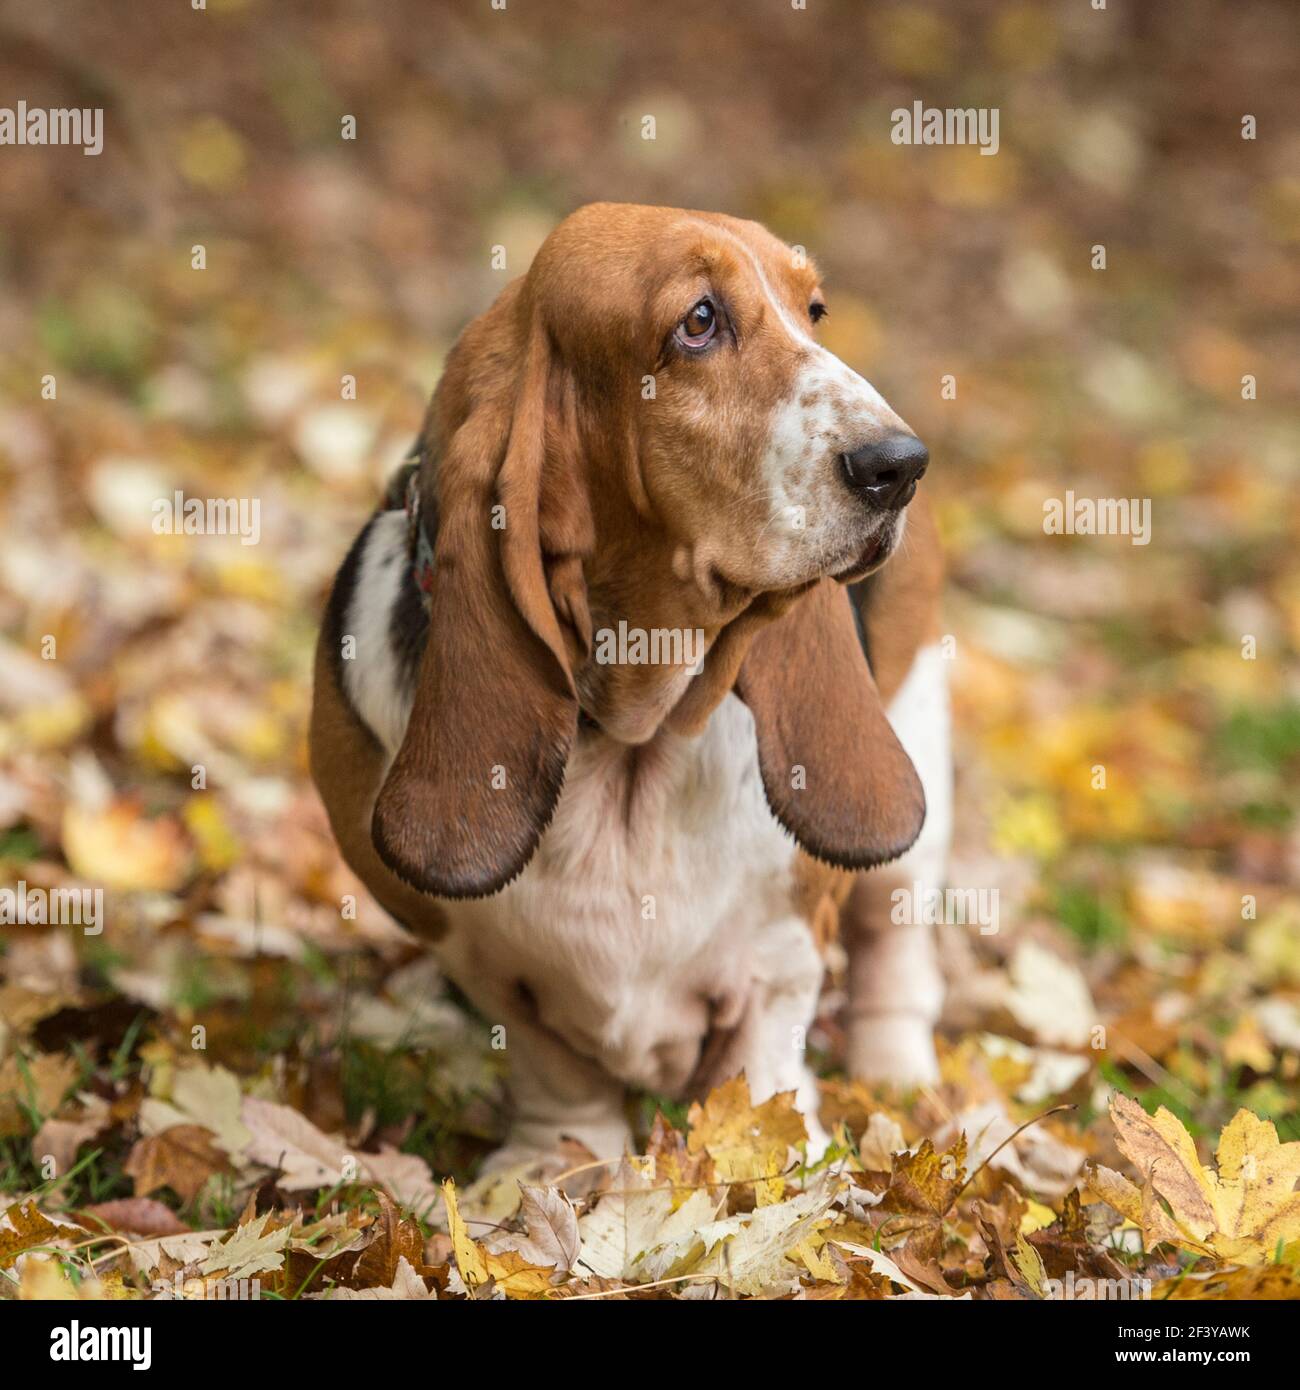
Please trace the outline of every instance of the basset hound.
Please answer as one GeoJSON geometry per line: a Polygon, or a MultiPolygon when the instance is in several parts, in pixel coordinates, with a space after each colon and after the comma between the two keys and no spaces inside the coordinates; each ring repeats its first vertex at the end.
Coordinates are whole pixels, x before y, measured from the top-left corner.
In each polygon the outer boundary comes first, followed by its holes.
{"type": "Polygon", "coordinates": [[[824,976],[818,933],[840,913],[848,967],[848,1064],[854,1075],[911,1083],[933,1080],[941,983],[930,926],[891,921],[892,890],[941,887],[950,829],[949,713],[937,622],[941,567],[936,527],[917,490],[927,451],[871,385],[816,341],[816,322],[827,312],[816,268],[758,224],[718,214],[598,203],[571,214],[450,352],[411,464],[356,539],[336,579],[317,652],[311,766],[344,857],[388,912],[431,943],[445,971],[505,1040],[514,1123],[502,1162],[554,1152],[562,1135],[616,1158],[627,1144],[627,1088],[681,1097],[744,1071],[755,1099],[793,1088],[817,1149],[824,1141],[804,1045],[824,976]]]}

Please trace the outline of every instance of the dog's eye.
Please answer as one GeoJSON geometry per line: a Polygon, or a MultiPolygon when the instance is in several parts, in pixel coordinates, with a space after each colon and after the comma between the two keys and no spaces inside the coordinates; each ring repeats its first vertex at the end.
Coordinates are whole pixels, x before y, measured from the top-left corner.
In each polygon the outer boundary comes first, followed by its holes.
{"type": "Polygon", "coordinates": [[[827,315],[828,309],[825,303],[819,301],[815,301],[809,304],[809,316],[813,323],[818,323],[827,315]]]}
{"type": "Polygon", "coordinates": [[[691,348],[699,348],[705,346],[714,336],[717,326],[717,311],[711,300],[706,298],[699,301],[684,318],[677,329],[678,340],[684,345],[691,348]]]}

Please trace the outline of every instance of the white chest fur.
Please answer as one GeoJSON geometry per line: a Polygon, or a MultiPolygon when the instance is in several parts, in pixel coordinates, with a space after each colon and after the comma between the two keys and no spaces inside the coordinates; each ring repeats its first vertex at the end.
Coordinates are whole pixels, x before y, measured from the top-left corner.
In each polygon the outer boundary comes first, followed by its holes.
{"type": "Polygon", "coordinates": [[[634,750],[600,736],[585,738],[571,759],[557,812],[532,862],[515,882],[491,899],[451,905],[452,933],[442,953],[454,977],[508,974],[516,989],[522,983],[543,1025],[625,1082],[670,1092],[685,1083],[713,1019],[735,1019],[783,953],[765,948],[764,929],[789,930],[795,844],[770,815],[759,778],[752,716],[740,700],[728,695],[699,738],[664,735],[634,750]]]}

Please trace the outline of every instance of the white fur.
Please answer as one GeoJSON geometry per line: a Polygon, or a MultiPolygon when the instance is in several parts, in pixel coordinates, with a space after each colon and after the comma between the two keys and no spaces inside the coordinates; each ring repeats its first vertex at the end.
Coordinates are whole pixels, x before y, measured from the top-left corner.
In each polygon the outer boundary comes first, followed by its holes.
{"type": "MultiPolygon", "coordinates": [[[[665,734],[632,751],[600,736],[583,741],[572,755],[556,817],[523,875],[491,899],[451,905],[452,930],[439,952],[448,970],[490,1019],[520,1030],[532,1057],[570,1053],[596,1063],[602,1076],[671,1095],[682,1093],[716,1016],[738,1025],[736,1069],[745,1068],[756,1099],[780,1089],[798,1089],[815,1119],[815,1088],[804,1064],[802,1043],[819,995],[823,964],[792,898],[795,845],[767,808],[759,777],[753,716],[735,696],[728,696],[696,740],[665,734]],[[527,985],[529,1007],[519,1008],[520,981],[527,985]]],[[[551,1077],[532,1075],[532,1136],[544,1147],[551,1077]]],[[[572,1077],[549,1108],[550,1140],[574,1130],[572,1077]]],[[[582,1098],[603,1088],[597,1079],[582,1098]]]]}
{"type": "Polygon", "coordinates": [[[399,669],[390,638],[391,616],[408,563],[406,515],[401,510],[380,513],[371,524],[360,561],[353,595],[343,622],[343,638],[351,637],[355,645],[350,660],[345,651],[341,666],[348,699],[390,753],[394,755],[403,737],[413,699],[399,678],[399,669]]]}

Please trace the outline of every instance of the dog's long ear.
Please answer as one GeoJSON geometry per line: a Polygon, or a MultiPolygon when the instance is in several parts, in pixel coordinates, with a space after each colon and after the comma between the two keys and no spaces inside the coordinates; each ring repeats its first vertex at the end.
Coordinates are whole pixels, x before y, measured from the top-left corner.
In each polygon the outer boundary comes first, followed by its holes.
{"type": "Polygon", "coordinates": [[[581,559],[590,549],[590,515],[574,458],[564,456],[564,413],[573,411],[544,325],[529,305],[526,283],[512,287],[463,337],[450,358],[431,411],[430,431],[441,441],[436,477],[437,531],[427,644],[418,667],[413,706],[406,734],[376,801],[371,832],[378,854],[400,878],[438,897],[471,897],[494,893],[529,861],[559,797],[578,715],[570,653],[589,641],[581,559]]]}
{"type": "Polygon", "coordinates": [[[863,869],[897,858],[917,839],[925,817],[925,800],[919,777],[888,722],[859,641],[846,589],[825,579],[753,637],[741,664],[734,690],[752,711],[756,726],[761,776],[769,804],[776,818],[808,853],[844,869],[863,869]]]}

